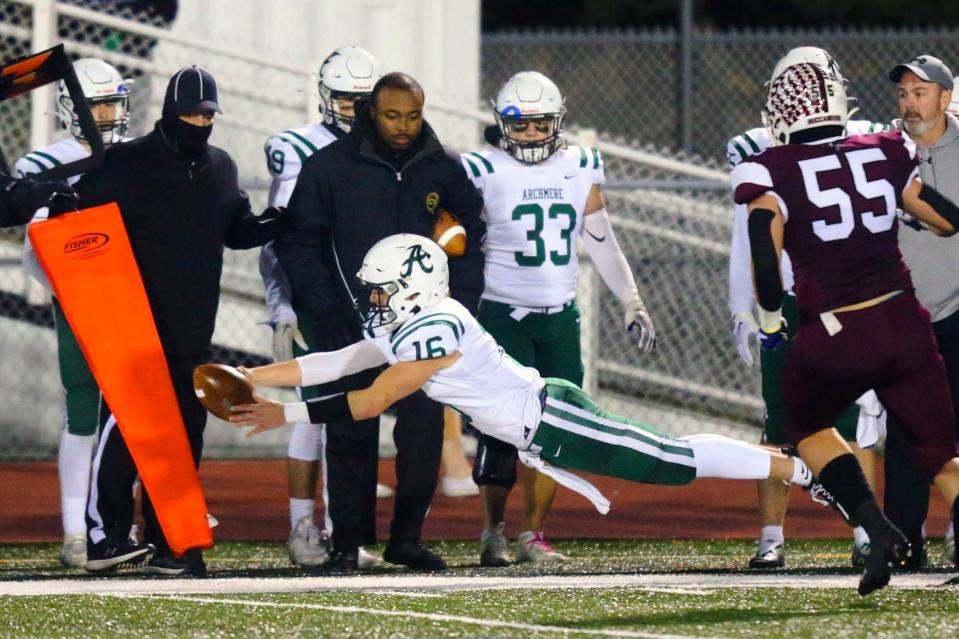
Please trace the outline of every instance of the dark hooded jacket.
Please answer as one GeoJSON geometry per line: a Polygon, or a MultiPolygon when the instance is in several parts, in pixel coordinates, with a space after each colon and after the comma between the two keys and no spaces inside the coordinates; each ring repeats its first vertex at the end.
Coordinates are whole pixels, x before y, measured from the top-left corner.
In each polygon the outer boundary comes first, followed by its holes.
{"type": "MultiPolygon", "coordinates": [[[[450,259],[450,294],[475,314],[484,285],[484,255],[480,249],[487,228],[480,216],[484,200],[468,178],[459,160],[446,151],[427,122],[423,122],[421,133],[406,152],[396,157],[379,140],[366,103],[360,102],[353,131],[310,156],[303,165],[285,214],[284,228],[274,243],[275,251],[293,289],[294,303],[315,315],[322,324],[332,317],[355,317],[352,300],[361,292],[356,275],[367,252],[377,241],[396,233],[411,233],[431,237],[436,211],[445,209],[457,215],[464,227],[468,238],[466,255],[450,259]]],[[[325,344],[321,350],[341,347],[347,344],[325,344]]]]}

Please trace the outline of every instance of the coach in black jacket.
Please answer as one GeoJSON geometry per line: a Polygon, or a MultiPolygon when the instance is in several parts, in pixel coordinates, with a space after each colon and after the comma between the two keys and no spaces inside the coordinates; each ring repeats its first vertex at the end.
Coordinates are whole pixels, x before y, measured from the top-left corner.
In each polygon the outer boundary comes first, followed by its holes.
{"type": "MultiPolygon", "coordinates": [[[[254,217],[247,195],[239,189],[236,165],[227,152],[206,143],[213,127],[214,113],[220,111],[215,80],[208,72],[195,66],[182,69],[169,81],[161,119],[147,136],[109,147],[102,164],[74,185],[85,207],[114,201],[118,203],[166,357],[195,462],[199,464],[206,413],[195,397],[191,374],[196,365],[208,361],[218,305],[224,248],[245,249],[261,245],[274,238],[277,224],[274,211],[254,217]]],[[[94,470],[94,487],[88,512],[88,570],[109,570],[117,557],[144,550],[126,540],[133,518],[132,488],[137,472],[121,435],[111,419],[102,432],[97,454],[102,457],[94,470]]],[[[171,555],[149,500],[144,498],[145,539],[158,549],[146,568],[166,575],[185,571],[187,564],[171,555]]]]}
{"type": "Polygon", "coordinates": [[[54,197],[61,196],[71,201],[75,195],[72,189],[66,183],[58,181],[40,181],[29,178],[14,179],[0,172],[0,228],[6,228],[28,223],[38,209],[47,206],[54,197]]]}
{"type": "MultiPolygon", "coordinates": [[[[402,73],[389,73],[377,82],[368,101],[357,101],[356,121],[351,132],[312,155],[304,164],[288,206],[284,229],[273,246],[293,289],[294,304],[315,315],[320,339],[317,350],[337,350],[362,339],[359,317],[352,302],[360,290],[356,276],[366,252],[380,239],[401,232],[430,236],[437,211],[445,208],[459,217],[466,230],[468,243],[466,255],[450,260],[450,294],[475,313],[483,287],[484,254],[480,250],[486,227],[480,217],[483,200],[467,177],[459,161],[449,156],[428,124],[422,120],[423,92],[417,81],[402,73]]],[[[419,543],[422,524],[435,490],[442,445],[442,407],[420,391],[398,403],[394,437],[397,447],[397,493],[389,543],[383,558],[419,570],[441,570],[446,562],[419,543]]],[[[368,420],[358,424],[328,423],[326,449],[328,507],[332,525],[333,552],[326,566],[332,573],[356,570],[357,548],[375,541],[375,498],[378,420],[368,420]]],[[[364,371],[329,391],[368,386],[376,371],[364,371]]]]}

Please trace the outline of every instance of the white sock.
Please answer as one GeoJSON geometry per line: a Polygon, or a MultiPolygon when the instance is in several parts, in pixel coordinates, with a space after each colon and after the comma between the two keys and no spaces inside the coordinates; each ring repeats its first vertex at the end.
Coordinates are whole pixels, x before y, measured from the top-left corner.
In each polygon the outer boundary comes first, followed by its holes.
{"type": "Polygon", "coordinates": [[[798,456],[793,458],[794,465],[793,474],[789,483],[805,487],[808,486],[812,483],[812,473],[805,463],[798,456]]]}
{"type": "Polygon", "coordinates": [[[304,499],[290,498],[289,501],[290,506],[291,530],[295,527],[296,523],[301,519],[305,517],[314,517],[315,502],[311,499],[304,499]]]}
{"type": "Polygon", "coordinates": [[[853,538],[855,546],[861,547],[865,544],[869,543],[870,539],[868,534],[865,529],[860,526],[853,529],[853,538]]]}
{"type": "Polygon", "coordinates": [[[92,458],[96,441],[96,435],[74,435],[64,429],[61,438],[58,457],[58,467],[60,483],[62,524],[65,536],[86,533],[85,514],[89,489],[92,458]]]}
{"type": "Polygon", "coordinates": [[[944,538],[945,541],[954,540],[955,536],[955,531],[952,517],[950,518],[947,525],[944,538]]]}
{"type": "Polygon", "coordinates": [[[763,526],[761,532],[759,550],[762,553],[775,546],[784,544],[784,539],[783,526],[763,526]]]}
{"type": "Polygon", "coordinates": [[[772,457],[769,451],[740,441],[718,435],[703,434],[679,438],[684,441],[688,442],[694,453],[697,478],[710,477],[732,479],[767,479],[770,475],[772,457]]]}

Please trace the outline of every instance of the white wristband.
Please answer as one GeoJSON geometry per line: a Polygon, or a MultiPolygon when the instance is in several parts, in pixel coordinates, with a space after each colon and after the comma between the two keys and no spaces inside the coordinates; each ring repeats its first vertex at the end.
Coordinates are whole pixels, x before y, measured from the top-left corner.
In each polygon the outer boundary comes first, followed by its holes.
{"type": "Polygon", "coordinates": [[[299,422],[310,423],[310,418],[306,402],[297,402],[295,403],[288,403],[284,404],[284,418],[287,423],[295,423],[299,422]]]}
{"type": "Polygon", "coordinates": [[[781,327],[783,323],[782,316],[782,309],[781,307],[773,311],[768,311],[759,306],[759,312],[760,328],[766,333],[772,333],[778,331],[781,327]]]}

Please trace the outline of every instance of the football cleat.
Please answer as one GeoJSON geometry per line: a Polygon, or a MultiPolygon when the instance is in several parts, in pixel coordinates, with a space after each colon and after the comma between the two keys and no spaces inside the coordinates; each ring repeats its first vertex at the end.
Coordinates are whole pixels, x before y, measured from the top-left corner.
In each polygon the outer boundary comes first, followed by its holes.
{"type": "Polygon", "coordinates": [[[525,531],[518,536],[516,544],[516,563],[528,562],[526,561],[537,563],[560,562],[568,561],[568,557],[556,551],[544,537],[540,531],[525,531]]]}
{"type": "Polygon", "coordinates": [[[288,553],[290,561],[295,565],[306,567],[316,567],[325,563],[329,555],[327,548],[327,539],[315,525],[312,517],[304,517],[299,519],[290,534],[288,542],[288,553]]]}
{"type": "Polygon", "coordinates": [[[785,564],[784,546],[782,543],[764,548],[760,545],[756,553],[749,561],[748,568],[757,569],[777,569],[784,568],[785,564]]]}
{"type": "Polygon", "coordinates": [[[376,495],[377,499],[380,499],[392,497],[395,493],[393,489],[385,484],[377,483],[376,488],[376,495]]]}
{"type": "Polygon", "coordinates": [[[378,556],[368,551],[364,547],[359,547],[357,554],[357,568],[360,570],[369,570],[385,568],[387,564],[378,556]]]}
{"type": "Polygon", "coordinates": [[[907,539],[899,530],[891,525],[884,535],[872,538],[870,551],[865,563],[865,569],[860,579],[857,590],[862,597],[886,586],[889,582],[892,571],[907,561],[911,555],[911,548],[907,539]]]}
{"type": "Polygon", "coordinates": [[[87,560],[87,554],[86,533],[78,533],[66,536],[59,553],[59,558],[60,562],[64,567],[71,568],[83,568],[87,560]]]}
{"type": "Polygon", "coordinates": [[[482,533],[480,541],[481,545],[480,565],[486,567],[504,567],[509,565],[510,561],[507,541],[504,534],[505,522],[500,522],[497,526],[487,529],[482,533]]]}

